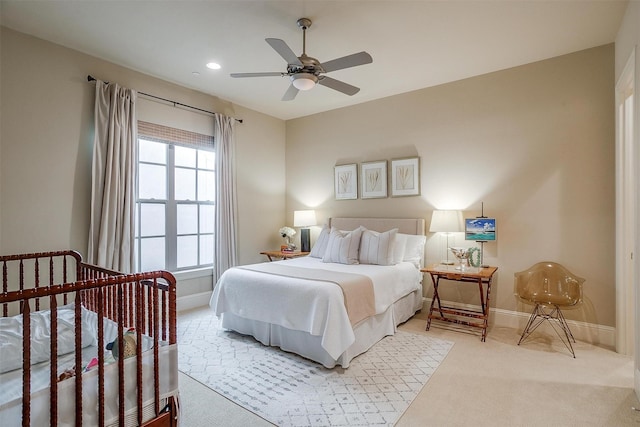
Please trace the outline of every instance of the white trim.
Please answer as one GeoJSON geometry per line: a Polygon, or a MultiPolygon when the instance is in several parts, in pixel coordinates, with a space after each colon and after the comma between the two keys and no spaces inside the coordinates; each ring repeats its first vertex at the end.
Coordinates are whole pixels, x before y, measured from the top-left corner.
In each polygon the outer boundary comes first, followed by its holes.
{"type": "Polygon", "coordinates": [[[176,303],[176,309],[178,313],[197,308],[207,307],[213,292],[213,291],[204,292],[195,294],[179,297],[177,298],[176,303]]]}
{"type": "MultiPolygon", "coordinates": [[[[615,328],[608,326],[572,320],[567,320],[572,333],[577,340],[614,350],[615,344],[615,328]]],[[[525,326],[530,316],[531,312],[523,312],[492,308],[490,310],[488,337],[492,327],[505,327],[514,329],[521,333],[525,326]]],[[[479,311],[481,307],[472,305],[442,300],[444,305],[471,310],[479,311]]],[[[538,329],[555,336],[555,334],[551,326],[544,322],[538,329]]],[[[431,298],[424,298],[423,303],[423,313],[427,316],[431,302],[431,298]]],[[[533,309],[533,305],[525,307],[533,309]]]]}
{"type": "MultiPolygon", "coordinates": [[[[615,178],[616,210],[615,231],[616,235],[615,244],[616,310],[616,339],[615,343],[616,351],[622,354],[630,355],[634,353],[635,316],[634,297],[634,264],[638,262],[632,259],[634,242],[635,237],[633,227],[635,223],[633,208],[629,209],[630,205],[634,207],[638,200],[633,200],[637,183],[635,179],[629,176],[637,174],[638,163],[634,156],[633,142],[628,144],[629,136],[626,131],[628,126],[625,117],[621,117],[621,107],[623,112],[625,99],[634,92],[635,58],[635,48],[633,49],[615,86],[615,168],[616,174],[615,178]]],[[[630,137],[635,141],[634,135],[630,137]]]]}

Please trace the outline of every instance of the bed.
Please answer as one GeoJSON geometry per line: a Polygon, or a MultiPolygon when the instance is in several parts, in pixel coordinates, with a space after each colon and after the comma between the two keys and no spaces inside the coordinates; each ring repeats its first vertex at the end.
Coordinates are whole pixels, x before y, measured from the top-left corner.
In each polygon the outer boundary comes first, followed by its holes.
{"type": "Polygon", "coordinates": [[[147,272],[127,275],[86,264],[77,251],[61,251],[1,256],[2,284],[0,295],[0,417],[5,425],[50,426],[176,426],[178,418],[178,387],[176,313],[176,281],[171,273],[164,271],[147,272]]]}
{"type": "Polygon", "coordinates": [[[423,307],[421,267],[424,259],[425,229],[424,219],[344,218],[332,218],[323,228],[309,256],[274,262],[234,267],[224,272],[215,287],[209,305],[221,321],[221,328],[252,336],[265,345],[276,346],[317,362],[328,368],[339,366],[347,368],[353,358],[367,350],[385,336],[394,334],[398,325],[406,321],[423,307]]]}

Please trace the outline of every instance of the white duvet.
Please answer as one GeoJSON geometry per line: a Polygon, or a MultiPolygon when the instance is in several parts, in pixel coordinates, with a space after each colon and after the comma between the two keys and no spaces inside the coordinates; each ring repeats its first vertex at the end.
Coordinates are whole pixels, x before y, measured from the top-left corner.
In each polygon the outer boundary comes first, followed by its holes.
{"type": "MultiPolygon", "coordinates": [[[[218,317],[223,319],[225,313],[230,313],[243,318],[277,325],[294,330],[303,331],[315,336],[321,336],[322,347],[336,360],[356,339],[346,311],[342,290],[337,284],[314,280],[294,278],[256,272],[239,267],[226,270],[216,285],[209,304],[218,317]]],[[[371,265],[367,264],[349,265],[333,263],[324,263],[321,259],[308,256],[276,262],[292,266],[359,274],[367,276],[372,280],[375,297],[375,314],[383,313],[397,300],[421,288],[421,274],[413,263],[404,262],[391,266],[371,265]]]]}

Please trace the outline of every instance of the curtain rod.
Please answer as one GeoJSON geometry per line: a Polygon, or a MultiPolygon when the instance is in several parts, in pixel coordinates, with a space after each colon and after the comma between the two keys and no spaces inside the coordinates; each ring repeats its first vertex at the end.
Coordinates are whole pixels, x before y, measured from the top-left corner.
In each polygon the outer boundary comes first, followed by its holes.
{"type": "MultiPolygon", "coordinates": [[[[195,107],[175,101],[160,97],[146,93],[142,92],[137,92],[142,95],[160,100],[171,103],[175,106],[177,105],[195,110],[210,114],[215,116],[216,113],[196,107],[195,107]]],[[[88,74],[87,79],[88,83],[89,82],[98,80],[92,76],[88,74]]],[[[238,123],[243,123],[243,119],[234,118],[238,123]]],[[[107,84],[110,82],[104,82],[107,84]]]]}

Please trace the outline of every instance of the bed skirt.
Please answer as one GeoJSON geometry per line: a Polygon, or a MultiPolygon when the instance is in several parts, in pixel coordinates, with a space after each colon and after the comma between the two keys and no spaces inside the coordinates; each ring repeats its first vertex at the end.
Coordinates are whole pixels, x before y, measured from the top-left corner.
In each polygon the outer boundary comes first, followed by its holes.
{"type": "Polygon", "coordinates": [[[306,332],[294,330],[277,325],[243,318],[227,312],[222,315],[222,327],[246,335],[251,335],[264,345],[276,346],[285,351],[292,352],[319,363],[330,369],[337,365],[347,368],[353,358],[365,352],[380,340],[386,336],[395,334],[397,325],[406,321],[422,308],[422,290],[416,290],[397,301],[384,312],[368,318],[354,326],[355,342],[341,354],[337,360],[330,356],[321,344],[322,337],[312,335],[306,332]]]}

